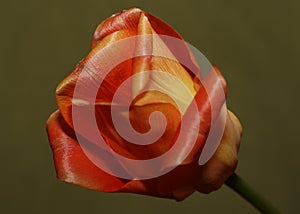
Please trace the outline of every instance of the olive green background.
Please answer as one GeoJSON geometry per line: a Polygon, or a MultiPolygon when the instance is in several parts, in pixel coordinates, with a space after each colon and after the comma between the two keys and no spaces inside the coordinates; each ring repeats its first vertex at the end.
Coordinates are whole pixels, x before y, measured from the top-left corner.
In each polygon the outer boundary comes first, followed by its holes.
{"type": "Polygon", "coordinates": [[[48,143],[45,128],[45,123],[49,115],[57,108],[54,95],[56,86],[88,52],[92,34],[98,23],[118,11],[132,7],[139,7],[163,19],[171,25],[190,43],[199,49],[212,62],[220,68],[227,80],[228,86],[228,106],[239,116],[244,128],[237,172],[284,213],[299,213],[299,151],[300,147],[299,128],[299,99],[300,73],[298,64],[300,54],[299,1],[225,1],[219,0],[199,1],[195,0],[175,1],[125,1],[107,0],[63,1],[55,0],[49,1],[28,0],[1,2],[0,17],[1,102],[1,117],[0,132],[1,142],[0,213],[9,213],[119,213],[259,213],[225,185],[220,190],[208,195],[196,193],[181,203],[170,200],[130,194],[108,194],[89,190],[56,180],[51,150],[48,143]]]}

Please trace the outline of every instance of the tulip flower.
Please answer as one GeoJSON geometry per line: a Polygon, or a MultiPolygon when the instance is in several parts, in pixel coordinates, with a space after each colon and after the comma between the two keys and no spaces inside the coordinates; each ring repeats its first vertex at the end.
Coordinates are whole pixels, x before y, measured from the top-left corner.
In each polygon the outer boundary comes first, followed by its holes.
{"type": "Polygon", "coordinates": [[[242,130],[241,124],[235,115],[226,109],[225,101],[226,93],[226,83],[216,65],[211,67],[211,71],[205,78],[190,49],[176,31],[166,23],[154,16],[137,8],[133,8],[114,15],[104,21],[97,27],[92,40],[90,52],[58,86],[56,92],[58,108],[47,120],[47,130],[58,179],[90,189],[106,192],[129,192],[179,200],[184,199],[196,191],[207,193],[219,189],[226,180],[229,185],[234,186],[236,177],[228,179],[236,169],[238,152],[242,130]],[[211,155],[200,165],[202,155],[207,152],[209,133],[219,127],[221,135],[211,155]],[[158,159],[165,154],[166,158],[158,159]]]}

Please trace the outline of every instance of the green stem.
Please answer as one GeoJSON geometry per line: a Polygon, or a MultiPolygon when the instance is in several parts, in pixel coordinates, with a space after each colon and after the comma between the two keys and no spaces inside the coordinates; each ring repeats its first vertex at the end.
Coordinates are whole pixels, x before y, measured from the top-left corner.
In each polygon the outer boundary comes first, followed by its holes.
{"type": "Polygon", "coordinates": [[[266,214],[270,214],[281,213],[255,191],[240,177],[236,174],[234,173],[229,177],[225,183],[232,189],[237,192],[237,193],[251,204],[256,208],[262,213],[266,214]]]}

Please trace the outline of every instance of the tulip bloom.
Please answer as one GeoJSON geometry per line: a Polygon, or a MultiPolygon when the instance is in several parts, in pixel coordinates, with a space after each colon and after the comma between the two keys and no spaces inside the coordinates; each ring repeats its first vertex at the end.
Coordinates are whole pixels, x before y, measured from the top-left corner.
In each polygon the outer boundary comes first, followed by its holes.
{"type": "MultiPolygon", "coordinates": [[[[200,166],[198,161],[208,136],[213,121],[212,112],[212,103],[221,111],[223,104],[216,95],[209,95],[203,86],[200,76],[195,75],[191,70],[199,68],[189,49],[184,43],[180,44],[180,52],[166,40],[163,36],[172,37],[183,42],[180,35],[168,25],[154,16],[139,9],[133,8],[114,15],[103,22],[96,29],[91,45],[91,51],[59,85],[56,91],[56,98],[59,109],[50,116],[47,123],[47,131],[52,150],[58,179],[91,189],[106,192],[129,192],[182,200],[196,191],[207,193],[219,188],[236,168],[237,156],[241,127],[236,117],[231,113],[225,113],[227,117],[223,138],[213,157],[204,165],[200,166]],[[122,172],[129,173],[124,178],[108,172],[111,166],[105,166],[108,170],[104,170],[92,161],[90,155],[99,161],[112,160],[112,155],[103,152],[101,157],[95,155],[95,150],[102,149],[95,138],[87,133],[97,129],[109,147],[116,153],[123,157],[133,160],[146,160],[159,157],[175,147],[176,141],[180,137],[179,147],[171,157],[160,163],[157,168],[166,169],[165,173],[145,179],[130,179],[131,169],[117,160],[115,164],[122,172]],[[163,134],[151,144],[145,143],[141,145],[135,144],[121,136],[112,116],[112,108],[116,109],[118,121],[122,121],[126,119],[124,111],[128,110],[129,125],[138,133],[147,133],[151,128],[155,135],[165,125],[163,134]],[[150,51],[156,46],[149,42],[149,37],[138,37],[133,45],[127,45],[122,48],[113,46],[124,39],[144,35],[156,35],[160,38],[157,47],[171,55],[176,59],[184,59],[186,66],[172,59],[159,56],[135,54],[150,51]],[[78,109],[93,108],[96,124],[90,122],[89,116],[79,113],[74,120],[74,112],[78,109]],[[118,57],[128,54],[134,56],[119,63],[114,63],[118,57]],[[164,124],[160,117],[151,117],[152,112],[159,112],[163,114],[165,119],[164,124]],[[180,129],[184,119],[189,122],[187,127],[180,136],[180,129]],[[94,97],[88,92],[94,85],[98,87],[94,97]],[[191,111],[193,99],[200,114],[191,111]],[[114,95],[120,91],[120,103],[115,102],[114,95]],[[129,84],[124,88],[131,90],[118,90],[126,80],[129,84]],[[130,105],[127,110],[122,103],[130,100],[130,105]],[[182,154],[188,151],[188,145],[192,145],[186,157],[182,158],[182,154]],[[105,49],[110,56],[98,54],[105,49]],[[86,143],[86,148],[81,147],[80,140],[86,143]],[[76,121],[80,123],[80,129],[76,129],[76,121]],[[86,89],[77,93],[77,87],[86,89]],[[107,74],[102,73],[105,68],[109,70],[107,74]],[[173,81],[170,75],[179,81],[173,81]],[[99,79],[102,86],[96,84],[99,79]],[[117,65],[110,69],[112,63],[117,65]],[[158,90],[149,90],[153,88],[158,90]]],[[[218,77],[211,78],[207,77],[205,81],[212,90],[219,84],[226,95],[226,84],[218,69],[214,67],[218,77]]],[[[139,174],[151,174],[148,169],[138,168],[139,174]]],[[[123,125],[120,129],[127,127],[123,125]]]]}

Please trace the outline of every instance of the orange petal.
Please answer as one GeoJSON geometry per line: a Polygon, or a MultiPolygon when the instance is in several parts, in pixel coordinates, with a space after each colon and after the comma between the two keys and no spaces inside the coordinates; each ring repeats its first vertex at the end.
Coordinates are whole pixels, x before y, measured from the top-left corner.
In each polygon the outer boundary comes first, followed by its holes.
{"type": "MultiPolygon", "coordinates": [[[[134,34],[134,32],[126,30],[118,31],[108,36],[95,46],[95,47],[76,67],[57,87],[56,94],[57,103],[62,115],[68,124],[73,128],[72,119],[72,103],[76,104],[100,102],[111,102],[113,96],[116,90],[122,82],[131,76],[131,59],[124,61],[122,59],[121,64],[118,60],[132,52],[134,47],[130,46],[125,47],[120,50],[119,48],[113,45],[116,41],[134,34]],[[102,54],[101,50],[103,50],[104,48],[110,46],[104,57],[98,57],[98,54],[102,54]],[[75,86],[78,90],[77,91],[76,99],[73,100],[75,86]],[[91,97],[95,92],[99,92],[95,101],[95,97],[91,97]],[[112,68],[114,61],[116,66],[112,68]],[[102,83],[100,88],[100,82],[102,83]]],[[[131,94],[125,93],[124,96],[131,100],[131,94]]]]}
{"type": "Polygon", "coordinates": [[[121,106],[118,107],[116,118],[118,124],[114,124],[111,115],[111,105],[96,105],[96,117],[100,133],[103,135],[107,143],[115,151],[123,156],[133,159],[150,159],[159,156],[168,151],[176,140],[177,129],[180,122],[180,114],[176,108],[172,105],[167,103],[155,103],[141,106],[131,106],[128,113],[127,109],[121,106]],[[115,125],[125,128],[125,133],[130,134],[133,130],[139,133],[151,132],[152,136],[160,133],[160,131],[165,129],[160,138],[148,145],[143,145],[143,143],[136,138],[133,140],[137,144],[133,144],[132,141],[128,141],[116,130],[115,125]],[[150,127],[149,120],[150,114],[156,111],[162,112],[166,119],[166,127],[161,126],[160,118],[152,117],[152,123],[153,127],[150,127]],[[130,124],[127,124],[128,120],[130,124]],[[132,126],[132,130],[129,126],[132,126]]]}
{"type": "MultiPolygon", "coordinates": [[[[195,95],[194,84],[193,80],[190,75],[182,65],[178,61],[164,41],[151,26],[149,18],[144,14],[142,12],[137,29],[137,33],[139,36],[136,41],[135,51],[136,55],[142,55],[142,56],[134,58],[132,67],[133,71],[133,74],[140,74],[134,76],[132,80],[133,96],[136,96],[142,90],[157,90],[170,96],[178,102],[179,100],[183,114],[195,95]]],[[[162,97],[148,96],[147,98],[143,98],[143,103],[139,100],[135,101],[135,105],[142,105],[159,102],[167,102],[164,100],[157,100],[162,97]]],[[[178,42],[184,44],[184,42],[178,39],[174,43],[178,44],[178,42]]],[[[147,93],[148,95],[152,93],[147,93]]]]}
{"type": "Polygon", "coordinates": [[[200,70],[194,56],[188,47],[179,33],[174,30],[171,26],[159,18],[149,13],[146,13],[146,14],[153,29],[157,34],[168,36],[166,37],[162,37],[162,39],[165,44],[170,50],[177,60],[187,68],[187,72],[192,76],[190,77],[194,77],[194,73],[197,73],[201,78],[200,70]],[[167,37],[173,37],[184,41],[181,43],[179,42],[174,44],[174,42],[167,37]]]}

